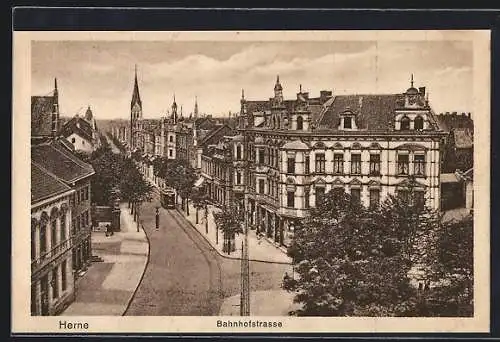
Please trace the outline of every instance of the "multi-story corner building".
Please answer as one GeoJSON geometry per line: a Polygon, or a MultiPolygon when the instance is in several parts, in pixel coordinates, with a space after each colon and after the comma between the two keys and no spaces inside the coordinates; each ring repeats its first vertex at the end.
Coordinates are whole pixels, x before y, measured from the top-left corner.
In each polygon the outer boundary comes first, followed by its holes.
{"type": "Polygon", "coordinates": [[[54,315],[62,311],[73,301],[75,297],[72,256],[73,245],[70,230],[72,211],[70,201],[76,191],[37,164],[31,163],[31,170],[31,298],[31,315],[35,316],[42,315],[54,315]]]}
{"type": "Polygon", "coordinates": [[[31,307],[33,315],[53,315],[61,312],[74,297],[74,278],[90,264],[91,250],[91,220],[90,209],[91,201],[90,180],[94,172],[92,166],[78,158],[74,153],[74,146],[61,136],[58,130],[60,126],[57,81],[55,81],[54,95],[50,97],[33,96],[31,119],[32,136],[31,153],[32,177],[31,184],[32,206],[31,216],[32,220],[31,238],[32,266],[32,303],[31,307]]]}
{"type": "Polygon", "coordinates": [[[415,88],[412,80],[410,88],[400,94],[335,95],[332,91],[321,91],[319,97],[311,97],[300,88],[295,100],[284,100],[283,89],[278,76],[271,99],[260,101],[248,101],[242,93],[239,121],[239,135],[233,138],[234,178],[244,185],[236,184],[234,188],[237,197],[244,199],[251,213],[251,224],[265,233],[267,237],[282,245],[288,245],[293,235],[293,228],[297,221],[307,216],[310,208],[314,207],[330,189],[338,187],[344,189],[356,200],[367,206],[376,206],[390,194],[407,197],[410,175],[416,179],[416,200],[433,208],[439,208],[440,198],[439,178],[440,172],[440,147],[444,135],[437,125],[435,116],[426,97],[425,87],[415,88]]]}
{"type": "Polygon", "coordinates": [[[31,149],[32,163],[43,169],[71,188],[74,192],[70,199],[71,215],[71,230],[69,236],[72,240],[72,263],[75,276],[78,276],[79,272],[87,267],[90,261],[91,255],[91,179],[94,171],[91,165],[84,162],[77,157],[57,139],[50,142],[32,145],[31,149]]]}

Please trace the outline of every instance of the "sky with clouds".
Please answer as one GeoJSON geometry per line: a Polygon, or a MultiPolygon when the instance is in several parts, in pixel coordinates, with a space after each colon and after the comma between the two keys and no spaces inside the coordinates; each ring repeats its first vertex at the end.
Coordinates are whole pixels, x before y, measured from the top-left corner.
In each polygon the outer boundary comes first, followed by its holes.
{"type": "Polygon", "coordinates": [[[410,76],[413,72],[416,87],[426,86],[431,104],[436,112],[454,111],[472,112],[472,43],[455,41],[416,41],[410,42],[378,41],[289,41],[285,42],[189,41],[33,41],[31,49],[31,95],[45,95],[52,91],[55,76],[58,80],[61,115],[68,116],[83,112],[90,105],[97,119],[129,118],[134,76],[134,64],[138,65],[138,77],[144,118],[159,118],[169,110],[175,93],[176,101],[186,115],[193,111],[195,95],[197,96],[200,112],[218,116],[238,111],[242,87],[248,100],[272,98],[276,75],[280,76],[285,98],[295,98],[300,86],[312,96],[318,96],[321,90],[332,90],[334,94],[367,94],[402,93],[409,87],[410,76]]]}

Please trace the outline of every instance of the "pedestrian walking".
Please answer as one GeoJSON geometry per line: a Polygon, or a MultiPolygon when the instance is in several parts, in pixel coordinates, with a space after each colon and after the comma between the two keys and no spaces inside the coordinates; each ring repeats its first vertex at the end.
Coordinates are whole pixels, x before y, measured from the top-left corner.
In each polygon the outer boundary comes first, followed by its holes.
{"type": "Polygon", "coordinates": [[[159,208],[156,208],[156,229],[159,230],[159,222],[160,218],[159,213],[159,208]]]}

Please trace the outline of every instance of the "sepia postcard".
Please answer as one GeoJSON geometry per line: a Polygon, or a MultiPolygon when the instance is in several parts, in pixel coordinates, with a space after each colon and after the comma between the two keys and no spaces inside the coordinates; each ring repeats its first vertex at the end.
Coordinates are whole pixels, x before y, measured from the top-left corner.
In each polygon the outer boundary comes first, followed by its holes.
{"type": "Polygon", "coordinates": [[[12,333],[157,333],[430,332],[488,332],[490,327],[490,31],[270,31],[140,32],[13,32],[13,118],[12,333]]]}

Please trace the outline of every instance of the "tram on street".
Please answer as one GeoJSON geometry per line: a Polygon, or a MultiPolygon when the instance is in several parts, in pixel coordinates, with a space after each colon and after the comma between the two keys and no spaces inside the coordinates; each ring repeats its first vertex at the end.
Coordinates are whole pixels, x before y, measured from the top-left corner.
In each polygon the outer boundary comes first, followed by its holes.
{"type": "Polygon", "coordinates": [[[166,209],[175,209],[175,191],[172,189],[169,188],[165,189],[160,189],[160,198],[161,206],[166,209]]]}

